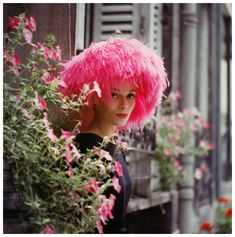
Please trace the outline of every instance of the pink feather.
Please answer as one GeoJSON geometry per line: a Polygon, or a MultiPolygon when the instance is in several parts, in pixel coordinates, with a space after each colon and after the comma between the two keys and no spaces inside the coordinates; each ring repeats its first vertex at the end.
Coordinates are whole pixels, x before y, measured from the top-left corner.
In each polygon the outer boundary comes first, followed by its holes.
{"type": "MultiPolygon", "coordinates": [[[[136,104],[128,121],[122,129],[128,129],[137,128],[144,125],[147,119],[152,116],[157,106],[161,103],[164,91],[169,85],[166,72],[162,58],[156,54],[148,47],[141,42],[135,39],[115,38],[110,38],[109,40],[91,44],[90,47],[77,56],[74,56],[71,61],[67,62],[64,66],[65,68],[61,75],[67,87],[61,88],[62,93],[66,95],[76,94],[79,95],[81,89],[86,82],[92,86],[95,80],[98,83],[103,97],[108,99],[111,95],[111,86],[113,87],[124,81],[126,81],[137,86],[136,104]]],[[[92,104],[91,97],[87,97],[90,106],[92,104]]],[[[92,116],[92,111],[85,116],[92,116]]]]}

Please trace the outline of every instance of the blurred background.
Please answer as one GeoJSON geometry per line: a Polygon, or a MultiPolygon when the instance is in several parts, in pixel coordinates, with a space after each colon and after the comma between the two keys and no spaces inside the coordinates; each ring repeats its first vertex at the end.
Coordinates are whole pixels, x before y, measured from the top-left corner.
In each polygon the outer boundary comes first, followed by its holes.
{"type": "MultiPolygon", "coordinates": [[[[231,30],[232,10],[232,4],[224,3],[203,4],[151,3],[142,4],[128,3],[98,3],[90,4],[86,3],[50,4],[4,4],[4,27],[6,27],[7,16],[16,16],[24,11],[29,16],[33,16],[37,22],[37,30],[34,35],[34,42],[42,41],[49,34],[54,34],[62,50],[63,59],[68,60],[88,47],[91,42],[105,40],[111,37],[122,37],[139,39],[149,46],[164,58],[165,65],[171,85],[166,93],[180,91],[182,98],[180,102],[180,108],[198,108],[201,112],[203,117],[210,125],[207,136],[215,146],[206,156],[198,158],[192,156],[182,161],[182,167],[186,170],[187,182],[179,186],[170,188],[166,191],[161,189],[160,167],[156,158],[156,131],[157,123],[152,125],[150,129],[145,129],[142,133],[138,131],[124,136],[131,147],[127,159],[133,180],[133,192],[129,206],[127,222],[130,233],[197,233],[200,228],[201,221],[214,219],[218,197],[222,196],[231,197],[231,179],[232,175],[231,146],[231,63],[232,57],[231,52],[232,34],[231,30]]],[[[21,233],[17,216],[17,210],[13,204],[15,197],[12,193],[9,168],[5,164],[4,169],[4,233],[21,233]]]]}

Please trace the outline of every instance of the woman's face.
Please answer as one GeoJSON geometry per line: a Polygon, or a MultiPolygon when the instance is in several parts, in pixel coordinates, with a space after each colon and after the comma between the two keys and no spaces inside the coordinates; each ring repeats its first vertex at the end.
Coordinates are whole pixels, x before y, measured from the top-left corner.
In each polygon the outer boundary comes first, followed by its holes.
{"type": "Polygon", "coordinates": [[[123,126],[126,124],[133,109],[135,105],[136,99],[136,87],[131,85],[123,84],[121,85],[116,87],[111,90],[111,99],[109,100],[105,100],[101,98],[97,106],[96,107],[96,118],[98,115],[98,119],[104,123],[118,127],[123,126]]]}

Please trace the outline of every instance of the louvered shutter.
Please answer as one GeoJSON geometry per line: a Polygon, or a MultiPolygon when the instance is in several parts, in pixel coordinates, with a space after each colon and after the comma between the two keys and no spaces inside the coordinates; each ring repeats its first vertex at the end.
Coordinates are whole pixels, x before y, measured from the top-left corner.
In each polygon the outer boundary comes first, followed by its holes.
{"type": "Polygon", "coordinates": [[[159,55],[162,55],[162,4],[160,4],[152,3],[154,4],[150,4],[150,33],[149,37],[150,46],[152,49],[157,51],[159,55]]]}
{"type": "Polygon", "coordinates": [[[119,30],[123,33],[118,36],[121,37],[132,38],[136,38],[137,32],[137,18],[138,10],[137,12],[138,5],[131,3],[124,3],[120,4],[114,3],[106,3],[108,4],[102,3],[104,4],[94,4],[94,14],[93,37],[93,41],[97,42],[101,40],[106,40],[112,36],[114,36],[116,30],[119,30]]]}
{"type": "Polygon", "coordinates": [[[116,36],[115,31],[119,30],[123,33],[117,37],[135,38],[143,41],[144,43],[149,45],[153,50],[157,50],[158,54],[162,55],[162,22],[161,24],[162,16],[162,4],[143,4],[123,3],[119,4],[115,3],[94,4],[94,13],[93,36],[93,41],[97,42],[101,40],[106,40],[112,36],[116,36]]]}

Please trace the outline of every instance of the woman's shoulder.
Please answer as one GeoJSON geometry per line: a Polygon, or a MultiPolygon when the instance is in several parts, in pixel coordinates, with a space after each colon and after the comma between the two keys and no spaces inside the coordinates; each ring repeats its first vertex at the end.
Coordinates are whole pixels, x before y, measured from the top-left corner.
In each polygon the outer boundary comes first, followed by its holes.
{"type": "Polygon", "coordinates": [[[102,143],[103,139],[99,136],[97,134],[91,133],[80,133],[76,136],[75,141],[75,142],[82,153],[85,153],[87,149],[90,149],[94,147],[92,146],[98,146],[102,143]]]}

